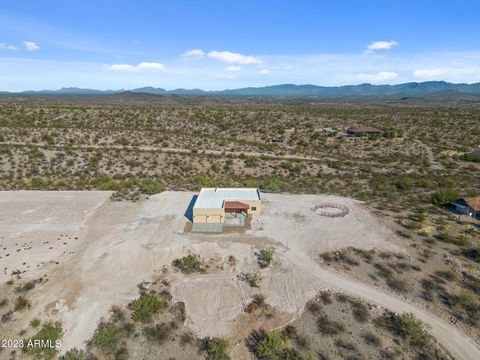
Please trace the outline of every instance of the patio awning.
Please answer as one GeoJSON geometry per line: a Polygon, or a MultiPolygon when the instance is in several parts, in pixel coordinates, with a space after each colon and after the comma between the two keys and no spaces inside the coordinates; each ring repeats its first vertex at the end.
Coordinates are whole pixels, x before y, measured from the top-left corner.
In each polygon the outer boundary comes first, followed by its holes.
{"type": "Polygon", "coordinates": [[[235,201],[225,201],[224,204],[224,209],[227,210],[247,210],[251,207],[249,205],[241,202],[235,201]]]}

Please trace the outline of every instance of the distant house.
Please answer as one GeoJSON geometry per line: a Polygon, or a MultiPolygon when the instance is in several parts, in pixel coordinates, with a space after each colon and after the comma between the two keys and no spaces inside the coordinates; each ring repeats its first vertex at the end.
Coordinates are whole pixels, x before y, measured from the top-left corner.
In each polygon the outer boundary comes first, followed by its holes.
{"type": "Polygon", "coordinates": [[[456,211],[463,214],[468,215],[474,218],[480,218],[480,196],[475,196],[477,197],[466,197],[453,201],[452,204],[456,211]]]}
{"type": "Polygon", "coordinates": [[[337,130],[330,127],[326,128],[323,128],[323,130],[325,133],[325,134],[329,135],[333,135],[337,133],[337,130]]]}
{"type": "Polygon", "coordinates": [[[379,129],[372,127],[365,126],[363,127],[357,127],[351,128],[347,130],[347,134],[351,136],[364,136],[379,135],[383,134],[383,131],[379,129]]]}
{"type": "Polygon", "coordinates": [[[463,156],[466,161],[479,162],[480,162],[480,149],[467,153],[466,152],[463,156]]]}

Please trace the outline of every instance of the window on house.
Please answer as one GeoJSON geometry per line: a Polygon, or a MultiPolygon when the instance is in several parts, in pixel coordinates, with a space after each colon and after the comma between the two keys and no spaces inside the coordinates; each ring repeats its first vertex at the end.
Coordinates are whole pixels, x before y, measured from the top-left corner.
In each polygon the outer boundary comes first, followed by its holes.
{"type": "Polygon", "coordinates": [[[256,207],[251,207],[252,212],[253,211],[256,211],[256,207]]]}

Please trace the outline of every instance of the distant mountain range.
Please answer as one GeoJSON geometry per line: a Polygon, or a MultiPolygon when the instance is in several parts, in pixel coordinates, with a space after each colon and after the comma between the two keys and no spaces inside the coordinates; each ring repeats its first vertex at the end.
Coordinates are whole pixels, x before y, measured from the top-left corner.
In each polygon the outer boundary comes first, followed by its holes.
{"type": "Polygon", "coordinates": [[[12,92],[0,92],[0,95],[91,95],[96,96],[117,94],[126,92],[133,93],[142,93],[158,95],[208,96],[249,96],[282,97],[306,97],[313,96],[328,97],[361,96],[386,97],[433,96],[445,96],[480,95],[480,83],[468,84],[456,84],[443,81],[415,82],[393,85],[378,85],[366,84],[331,87],[312,85],[305,85],[285,84],[261,87],[251,87],[235,89],[229,89],[218,91],[207,91],[199,89],[184,89],[166,90],[162,88],[145,87],[127,90],[105,90],[85,89],[73,87],[51,90],[12,92]]]}

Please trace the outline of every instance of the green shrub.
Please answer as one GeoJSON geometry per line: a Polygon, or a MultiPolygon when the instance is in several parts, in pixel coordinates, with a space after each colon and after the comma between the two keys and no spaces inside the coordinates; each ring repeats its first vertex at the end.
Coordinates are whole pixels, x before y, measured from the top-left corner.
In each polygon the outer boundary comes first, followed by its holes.
{"type": "Polygon", "coordinates": [[[40,177],[32,177],[30,181],[31,185],[31,187],[36,188],[41,188],[47,184],[47,181],[40,177]]]}
{"type": "Polygon", "coordinates": [[[84,350],[80,350],[75,348],[68,351],[62,356],[58,359],[61,360],[87,360],[87,355],[84,350]]]}
{"type": "Polygon", "coordinates": [[[353,314],[356,320],[363,323],[369,320],[370,316],[369,310],[367,306],[363,303],[359,301],[354,301],[353,303],[352,301],[352,306],[353,314]]]}
{"type": "Polygon", "coordinates": [[[244,277],[250,286],[255,288],[259,287],[258,284],[258,283],[261,279],[261,278],[258,272],[256,273],[248,273],[244,274],[244,277]]]}
{"type": "Polygon", "coordinates": [[[312,300],[308,302],[307,302],[306,306],[307,310],[313,314],[317,315],[318,314],[321,312],[322,308],[321,304],[318,301],[312,300]]]}
{"type": "Polygon", "coordinates": [[[247,340],[247,345],[249,348],[255,355],[257,359],[268,360],[274,360],[281,359],[284,352],[286,348],[286,344],[282,338],[281,334],[277,332],[272,332],[267,334],[264,330],[260,330],[258,331],[254,331],[247,340]]]}
{"type": "Polygon", "coordinates": [[[460,293],[449,297],[449,303],[453,308],[456,312],[455,316],[462,318],[468,322],[475,324],[480,320],[480,304],[477,296],[473,291],[465,290],[460,293]]]}
{"type": "Polygon", "coordinates": [[[127,138],[123,137],[119,139],[115,142],[118,144],[123,145],[121,146],[126,146],[130,144],[129,140],[127,138]]]}
{"type": "Polygon", "coordinates": [[[149,195],[153,195],[164,191],[163,185],[159,182],[153,179],[146,179],[144,180],[143,181],[142,188],[143,192],[144,192],[149,195]]]}
{"type": "Polygon", "coordinates": [[[14,307],[14,311],[19,311],[24,309],[28,307],[30,307],[30,301],[23,296],[20,296],[15,299],[14,307]]]}
{"type": "Polygon", "coordinates": [[[393,315],[393,328],[396,334],[403,338],[406,344],[420,347],[425,345],[429,342],[431,337],[426,330],[424,323],[416,318],[413,314],[409,313],[405,313],[400,315],[393,315]]]}
{"type": "Polygon", "coordinates": [[[31,290],[35,287],[36,283],[36,281],[35,280],[31,280],[15,288],[15,292],[27,292],[31,290]]]}
{"type": "Polygon", "coordinates": [[[144,330],[146,337],[151,341],[155,341],[157,344],[161,344],[165,342],[171,334],[175,327],[176,326],[172,326],[172,323],[168,324],[168,323],[163,322],[158,324],[154,326],[146,327],[144,330]]]}
{"type": "Polygon", "coordinates": [[[319,319],[317,323],[320,333],[324,335],[337,335],[346,331],[345,327],[342,323],[332,320],[329,319],[325,316],[324,316],[320,318],[319,319]]]}
{"type": "Polygon", "coordinates": [[[30,323],[31,327],[33,328],[37,328],[40,324],[40,320],[38,319],[33,319],[30,323]]]}
{"type": "Polygon", "coordinates": [[[407,281],[398,277],[392,275],[388,277],[387,276],[386,281],[387,285],[391,288],[401,293],[409,291],[410,288],[407,281]]]}
{"type": "MultiPolygon", "coordinates": [[[[48,342],[55,345],[59,345],[61,344],[56,344],[61,338],[63,330],[61,324],[58,322],[54,323],[47,323],[43,324],[41,328],[31,339],[32,342],[40,341],[44,343],[48,342]]],[[[50,347],[48,346],[42,347],[35,346],[27,348],[27,352],[35,358],[40,359],[52,359],[57,353],[56,347],[50,347]]]]}
{"type": "Polygon", "coordinates": [[[183,346],[187,344],[189,344],[193,342],[194,338],[192,334],[187,332],[188,333],[183,333],[180,337],[180,344],[183,346]]]}
{"type": "Polygon", "coordinates": [[[218,338],[205,338],[201,340],[200,346],[201,350],[206,352],[207,356],[207,360],[226,360],[230,359],[227,352],[228,348],[228,344],[226,340],[218,338]]]}
{"type": "Polygon", "coordinates": [[[274,251],[273,249],[267,249],[269,250],[263,249],[256,254],[258,263],[261,268],[265,268],[268,267],[273,259],[274,251]]]}
{"type": "Polygon", "coordinates": [[[252,301],[246,306],[245,311],[248,313],[252,313],[258,309],[260,308],[264,308],[268,307],[268,303],[267,305],[265,301],[265,296],[261,294],[254,294],[253,297],[252,301]]]}
{"type": "Polygon", "coordinates": [[[395,185],[397,189],[401,191],[405,191],[409,190],[414,186],[414,182],[411,178],[407,177],[401,177],[395,181],[395,185]]]}
{"type": "Polygon", "coordinates": [[[253,187],[258,187],[265,191],[277,192],[283,190],[285,190],[287,186],[285,182],[280,179],[276,178],[278,177],[269,177],[265,178],[258,183],[258,185],[254,185],[253,187]]]}
{"type": "Polygon", "coordinates": [[[254,157],[248,157],[245,161],[245,166],[248,167],[256,167],[258,164],[257,159],[254,157]]]}
{"type": "Polygon", "coordinates": [[[457,236],[453,236],[447,233],[443,232],[442,232],[434,236],[439,240],[445,242],[454,244],[459,246],[463,246],[467,244],[468,242],[467,238],[465,236],[461,235],[457,236]]]}
{"type": "Polygon", "coordinates": [[[137,322],[147,322],[151,320],[152,315],[157,313],[166,306],[166,301],[161,298],[154,292],[150,292],[142,295],[137,299],[128,304],[128,308],[132,311],[132,319],[137,322]]]}
{"type": "Polygon", "coordinates": [[[459,198],[459,195],[455,190],[451,189],[444,189],[434,192],[431,196],[431,200],[434,205],[444,205],[449,203],[459,198]]]}
{"type": "Polygon", "coordinates": [[[327,166],[333,169],[341,169],[342,167],[342,163],[341,161],[329,160],[327,162],[327,166]]]}
{"type": "Polygon", "coordinates": [[[351,351],[356,351],[357,349],[355,345],[355,344],[352,343],[342,339],[337,339],[335,342],[335,346],[337,346],[337,347],[351,351]]]}
{"type": "Polygon", "coordinates": [[[191,254],[178,259],[173,260],[173,265],[178,268],[178,269],[184,273],[200,272],[204,271],[204,265],[199,256],[200,255],[191,254]]]}
{"type": "Polygon", "coordinates": [[[369,332],[367,332],[363,334],[362,337],[367,345],[378,347],[381,345],[381,340],[378,336],[373,333],[369,332]]]}
{"type": "Polygon", "coordinates": [[[124,335],[122,329],[113,323],[101,323],[95,332],[93,338],[93,343],[95,347],[104,352],[111,352],[119,348],[122,341],[124,335]]]}

